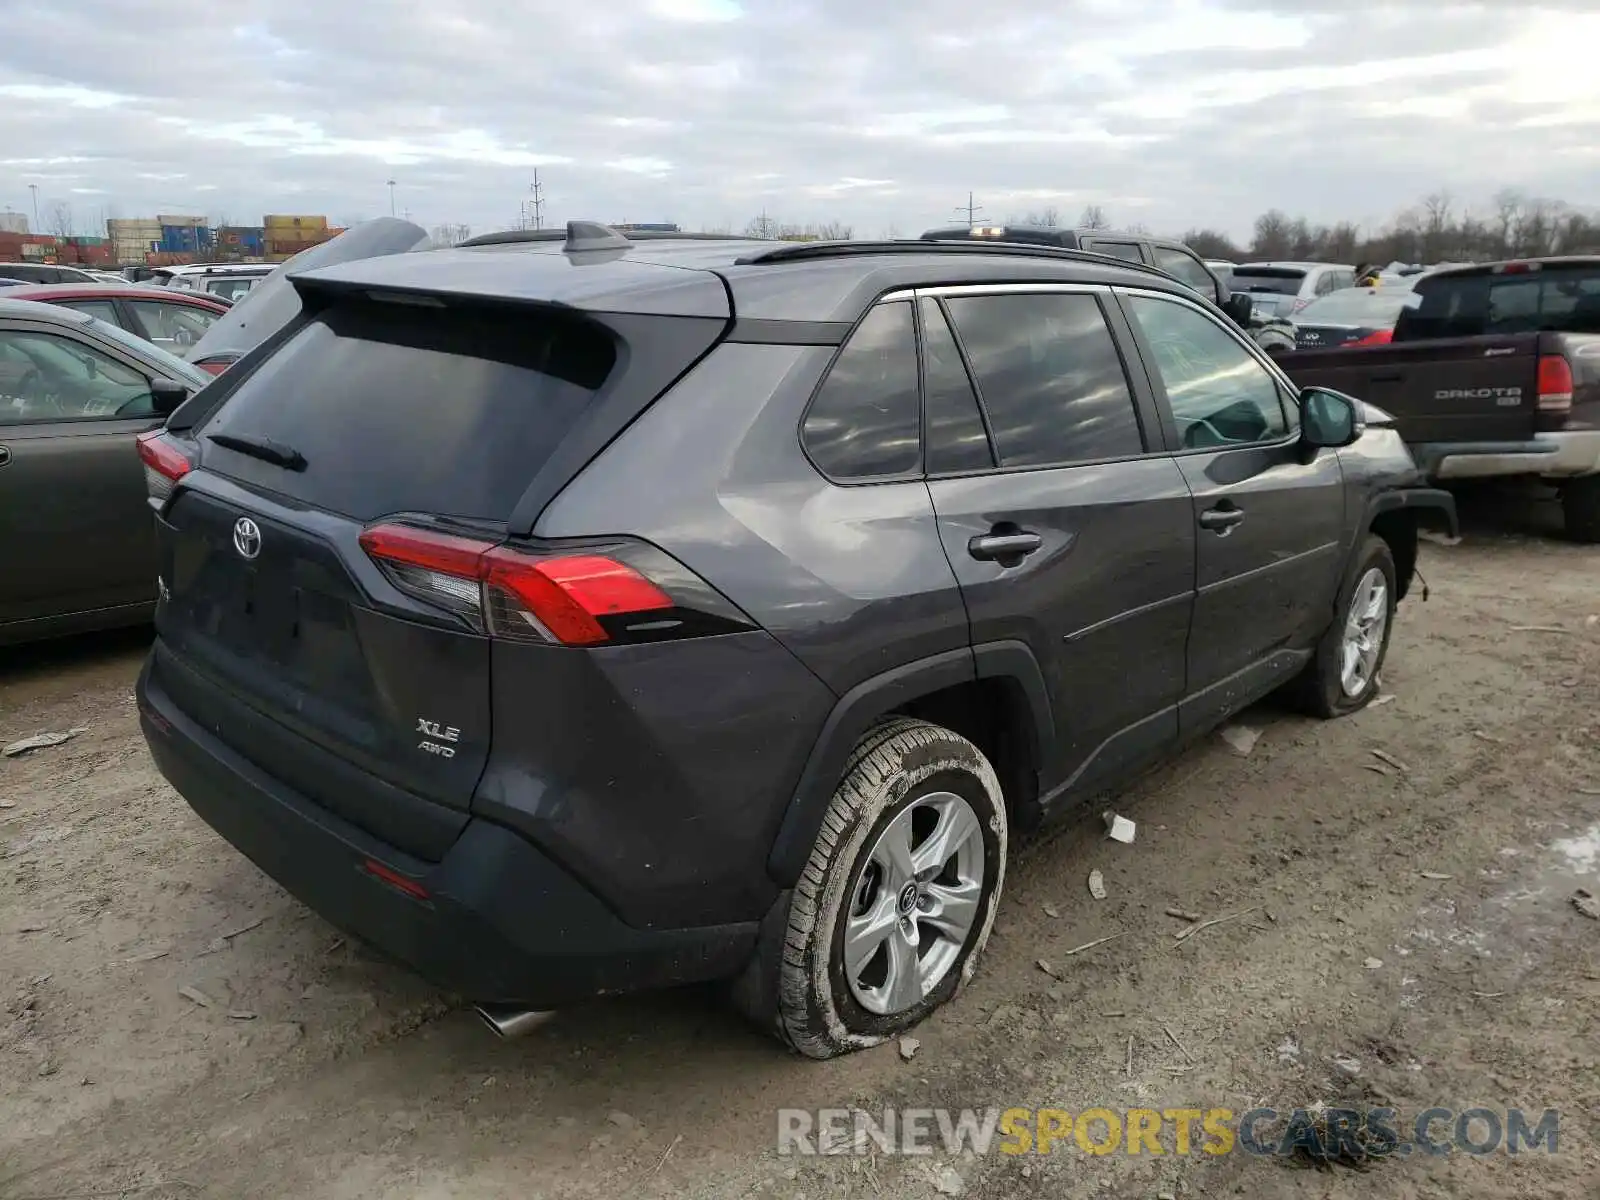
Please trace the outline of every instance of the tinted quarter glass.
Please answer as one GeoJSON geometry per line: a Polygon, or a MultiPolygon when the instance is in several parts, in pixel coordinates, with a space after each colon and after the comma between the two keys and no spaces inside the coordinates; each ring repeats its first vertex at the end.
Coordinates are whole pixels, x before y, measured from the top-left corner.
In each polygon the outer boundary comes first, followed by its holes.
{"type": "Polygon", "coordinates": [[[1208,298],[1215,297],[1217,289],[1215,280],[1199,260],[1179,250],[1157,246],[1154,250],[1157,266],[1195,289],[1208,298]]]}
{"type": "Polygon", "coordinates": [[[61,305],[81,312],[86,313],[98,319],[115,325],[118,321],[116,308],[113,302],[104,300],[74,300],[61,305]]]}
{"type": "Polygon", "coordinates": [[[832,479],[858,479],[902,475],[921,469],[920,408],[915,334],[909,301],[878,305],[858,326],[840,352],[805,416],[802,433],[803,443],[817,467],[832,479]]]}
{"type": "Polygon", "coordinates": [[[1135,243],[1096,241],[1092,242],[1086,247],[1089,251],[1112,256],[1132,262],[1143,262],[1139,245],[1135,243]]]}
{"type": "Polygon", "coordinates": [[[994,466],[993,455],[970,380],[940,305],[929,298],[921,301],[924,366],[924,391],[927,469],[930,474],[984,470],[994,466]]]}
{"type": "Polygon", "coordinates": [[[951,318],[971,363],[1003,466],[1034,466],[1100,460],[1143,453],[1144,446],[1122,363],[1096,297],[1087,294],[1043,293],[955,298],[948,303],[951,318]]]}
{"type": "Polygon", "coordinates": [[[1182,303],[1137,294],[1129,298],[1130,307],[1154,355],[1154,366],[1165,389],[1183,447],[1199,448],[1277,439],[1289,432],[1277,381],[1227,330],[1205,313],[1182,303]]]}
{"type": "Polygon", "coordinates": [[[323,311],[250,374],[199,429],[206,468],[362,521],[406,511],[505,521],[543,464],[578,420],[616,364],[616,345],[610,333],[579,317],[488,309],[414,310],[402,306],[353,303],[323,311]],[[293,472],[205,440],[222,432],[280,443],[304,455],[305,469],[293,472]]]}

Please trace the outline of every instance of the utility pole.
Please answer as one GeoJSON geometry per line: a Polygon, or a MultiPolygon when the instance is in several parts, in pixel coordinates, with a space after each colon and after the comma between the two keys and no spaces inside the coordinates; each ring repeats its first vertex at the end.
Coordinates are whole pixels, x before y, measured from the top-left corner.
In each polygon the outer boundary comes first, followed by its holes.
{"type": "Polygon", "coordinates": [[[40,231],[39,224],[38,201],[38,188],[37,184],[29,184],[29,189],[32,196],[33,222],[34,222],[32,232],[37,235],[40,231]]]}
{"type": "Polygon", "coordinates": [[[977,216],[981,214],[981,207],[975,203],[973,192],[969,191],[968,202],[964,205],[958,205],[955,210],[958,214],[965,213],[968,226],[975,225],[977,216]]]}
{"type": "Polygon", "coordinates": [[[391,212],[391,217],[396,216],[395,201],[395,193],[396,181],[392,178],[387,181],[386,185],[389,191],[389,195],[391,212]]]}
{"type": "Polygon", "coordinates": [[[533,225],[533,229],[539,230],[543,228],[542,220],[545,201],[542,192],[542,187],[537,169],[535,169],[533,183],[529,186],[533,197],[528,203],[531,209],[533,225]]]}

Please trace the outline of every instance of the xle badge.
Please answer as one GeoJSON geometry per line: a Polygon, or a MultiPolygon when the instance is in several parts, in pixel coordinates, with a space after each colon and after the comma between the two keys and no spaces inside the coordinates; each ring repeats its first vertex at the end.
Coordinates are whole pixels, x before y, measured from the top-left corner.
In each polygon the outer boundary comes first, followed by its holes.
{"type": "Polygon", "coordinates": [[[423,734],[425,738],[418,744],[418,749],[443,758],[453,758],[456,752],[453,746],[444,743],[457,743],[461,732],[457,727],[444,726],[439,723],[418,717],[416,732],[423,734]]]}

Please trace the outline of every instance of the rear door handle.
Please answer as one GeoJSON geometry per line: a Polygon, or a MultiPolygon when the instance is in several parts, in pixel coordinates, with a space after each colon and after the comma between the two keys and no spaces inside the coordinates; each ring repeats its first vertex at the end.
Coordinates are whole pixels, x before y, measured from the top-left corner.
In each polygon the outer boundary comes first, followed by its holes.
{"type": "Polygon", "coordinates": [[[1243,510],[1233,507],[1223,508],[1219,507],[1207,510],[1201,513],[1198,519],[1199,523],[1203,528],[1224,534],[1244,520],[1245,516],[1243,510]]]}
{"type": "Polygon", "coordinates": [[[970,557],[983,561],[997,561],[1018,560],[1038,550],[1044,544],[1041,535],[1027,531],[1018,531],[974,536],[969,540],[968,547],[970,557]]]}

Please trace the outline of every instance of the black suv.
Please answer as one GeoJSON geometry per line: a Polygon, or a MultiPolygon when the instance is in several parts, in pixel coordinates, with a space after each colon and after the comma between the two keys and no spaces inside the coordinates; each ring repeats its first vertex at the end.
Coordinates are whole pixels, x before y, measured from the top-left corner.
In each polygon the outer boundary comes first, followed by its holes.
{"type": "Polygon", "coordinates": [[[1283,685],[1324,717],[1359,709],[1373,695],[1396,608],[1412,580],[1419,518],[1455,527],[1450,497],[1426,488],[1384,414],[1332,391],[1296,391],[1272,361],[1191,290],[1156,270],[1082,252],[999,244],[775,243],[637,235],[574,223],[561,242],[509,235],[484,244],[351,262],[299,275],[300,315],[176,411],[142,446],[161,545],[157,640],[137,687],[143,728],[158,766],[206,822],[333,923],[481,1005],[492,1021],[605,993],[724,978],[743,1009],[805,1054],[822,1058],[906,1030],[969,979],[995,916],[1011,837],[1105,790],[1283,685]]]}

